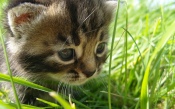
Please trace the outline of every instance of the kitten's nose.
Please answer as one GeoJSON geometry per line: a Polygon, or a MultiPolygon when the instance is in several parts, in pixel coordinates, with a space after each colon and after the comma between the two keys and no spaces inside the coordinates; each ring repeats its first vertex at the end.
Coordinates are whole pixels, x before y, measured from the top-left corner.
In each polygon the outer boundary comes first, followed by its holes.
{"type": "Polygon", "coordinates": [[[83,71],[82,74],[83,72],[86,76],[88,78],[92,76],[93,76],[93,74],[97,71],[95,70],[93,71],[83,71]]]}
{"type": "Polygon", "coordinates": [[[88,60],[86,58],[85,61],[80,61],[78,64],[77,68],[80,69],[81,73],[82,73],[88,78],[92,76],[93,76],[96,71],[97,68],[95,60],[92,58],[88,60]]]}
{"type": "Polygon", "coordinates": [[[79,69],[75,69],[76,72],[81,73],[82,73],[88,78],[92,76],[93,76],[93,75],[96,71],[97,70],[91,71],[84,71],[79,69]]]}

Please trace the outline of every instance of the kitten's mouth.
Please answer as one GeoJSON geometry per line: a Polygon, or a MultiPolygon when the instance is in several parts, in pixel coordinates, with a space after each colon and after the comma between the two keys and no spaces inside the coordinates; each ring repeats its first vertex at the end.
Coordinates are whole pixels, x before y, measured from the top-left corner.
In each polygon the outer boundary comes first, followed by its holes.
{"type": "Polygon", "coordinates": [[[66,76],[61,79],[61,81],[67,84],[74,85],[81,85],[85,83],[91,78],[94,77],[92,76],[96,73],[92,73],[94,74],[90,76],[88,76],[82,72],[80,71],[82,70],[72,70],[68,71],[66,76]]]}
{"type": "Polygon", "coordinates": [[[71,79],[72,78],[76,79],[80,77],[78,72],[74,70],[69,70],[71,71],[67,72],[72,75],[71,79]]]}
{"type": "Polygon", "coordinates": [[[66,82],[68,82],[68,84],[75,85],[79,85],[84,84],[87,80],[89,78],[86,77],[81,73],[74,70],[70,70],[68,73],[69,76],[68,77],[66,82]]]}
{"type": "Polygon", "coordinates": [[[51,72],[49,75],[50,77],[57,81],[63,82],[63,83],[71,85],[81,85],[87,82],[88,80],[98,74],[96,73],[95,73],[91,76],[89,77],[85,74],[80,71],[75,70],[71,70],[67,72],[65,72],[52,74],[51,72]]]}

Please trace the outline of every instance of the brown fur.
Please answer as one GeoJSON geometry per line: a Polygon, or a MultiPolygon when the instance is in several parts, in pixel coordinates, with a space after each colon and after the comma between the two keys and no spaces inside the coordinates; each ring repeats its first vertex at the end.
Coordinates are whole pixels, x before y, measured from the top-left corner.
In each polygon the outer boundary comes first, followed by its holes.
{"type": "MultiPolygon", "coordinates": [[[[102,65],[105,61],[107,52],[107,48],[104,49],[101,54],[97,54],[96,52],[99,45],[107,42],[108,38],[108,27],[112,17],[112,10],[106,2],[105,0],[39,0],[13,0],[9,5],[7,9],[7,15],[5,21],[6,25],[5,28],[7,31],[6,40],[10,62],[11,67],[14,76],[21,77],[38,84],[43,85],[56,91],[58,82],[62,82],[66,84],[73,85],[79,85],[84,83],[98,74],[100,70],[102,65]],[[74,51],[74,56],[71,60],[67,61],[62,60],[58,54],[61,50],[70,49],[74,51]]],[[[33,93],[33,89],[28,88],[20,85],[16,85],[20,100],[24,103],[28,103],[38,105],[35,101],[35,97],[42,97],[38,94],[42,92],[38,92],[33,93]]],[[[1,67],[0,71],[7,73],[4,62],[1,62],[1,67]]],[[[10,84],[6,83],[1,85],[6,88],[11,88],[10,84]]],[[[10,97],[14,100],[13,93],[10,93],[10,97]]]]}

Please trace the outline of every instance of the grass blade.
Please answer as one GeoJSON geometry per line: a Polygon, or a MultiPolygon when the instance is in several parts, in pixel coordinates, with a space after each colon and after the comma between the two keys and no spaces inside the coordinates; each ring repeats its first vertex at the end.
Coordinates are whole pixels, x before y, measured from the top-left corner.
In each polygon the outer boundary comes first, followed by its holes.
{"type": "Polygon", "coordinates": [[[70,104],[63,99],[57,94],[54,92],[50,92],[50,95],[60,103],[64,108],[65,109],[75,109],[75,107],[71,107],[70,104]]]}
{"type": "Polygon", "coordinates": [[[0,38],[4,52],[4,55],[7,67],[10,78],[10,80],[14,94],[18,109],[21,109],[21,105],[18,97],[17,94],[15,86],[13,80],[12,72],[10,68],[10,65],[7,53],[5,45],[3,36],[2,35],[2,31],[0,31],[0,38]]]}
{"type": "MultiPolygon", "coordinates": [[[[53,90],[44,87],[31,82],[27,81],[26,80],[15,77],[13,77],[13,82],[19,84],[29,87],[39,90],[46,92],[50,92],[53,90]]],[[[0,73],[0,80],[7,81],[11,82],[10,81],[10,77],[11,76],[0,73]]]]}
{"type": "Polygon", "coordinates": [[[164,34],[163,36],[158,43],[150,59],[146,68],[146,69],[143,80],[141,89],[140,100],[141,109],[149,109],[149,99],[148,88],[148,84],[149,76],[150,72],[151,64],[156,56],[157,56],[157,54],[165,45],[169,39],[175,32],[174,28],[175,26],[175,20],[168,29],[167,27],[167,30],[164,34]]]}
{"type": "Polygon", "coordinates": [[[112,109],[111,102],[111,76],[112,62],[112,57],[114,45],[115,38],[117,25],[119,11],[120,5],[120,0],[118,2],[117,10],[115,18],[114,26],[112,38],[111,46],[110,50],[109,63],[109,71],[108,86],[108,99],[109,109],[112,109]]]}

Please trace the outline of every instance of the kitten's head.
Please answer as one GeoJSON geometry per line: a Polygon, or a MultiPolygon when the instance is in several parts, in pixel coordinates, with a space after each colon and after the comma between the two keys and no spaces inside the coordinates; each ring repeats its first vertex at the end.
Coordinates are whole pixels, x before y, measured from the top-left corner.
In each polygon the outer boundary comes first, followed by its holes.
{"type": "Polygon", "coordinates": [[[7,15],[9,32],[11,33],[11,37],[8,38],[8,47],[11,54],[15,59],[16,57],[17,62],[21,67],[24,70],[28,73],[44,75],[51,79],[60,81],[68,84],[77,85],[81,84],[85,82],[99,73],[101,66],[105,61],[107,52],[108,28],[114,9],[112,8],[116,5],[114,1],[113,2],[101,0],[52,0],[48,3],[45,3],[46,0],[36,0],[37,2],[35,4],[30,2],[22,3],[18,5],[14,6],[8,10],[7,15]]]}

